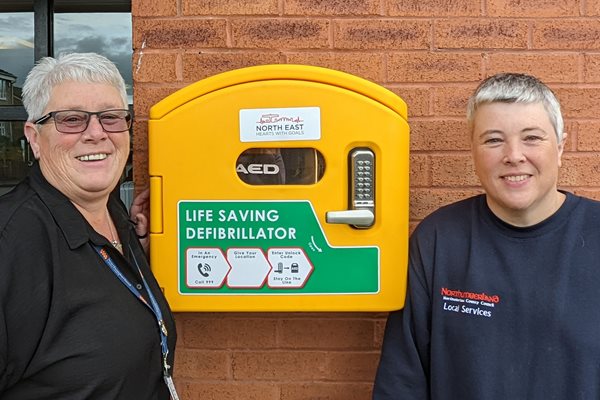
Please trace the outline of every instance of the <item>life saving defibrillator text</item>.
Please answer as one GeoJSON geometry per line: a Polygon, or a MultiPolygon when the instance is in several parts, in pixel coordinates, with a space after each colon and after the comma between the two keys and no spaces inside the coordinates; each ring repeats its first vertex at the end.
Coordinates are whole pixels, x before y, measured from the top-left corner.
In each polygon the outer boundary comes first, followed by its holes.
{"type": "Polygon", "coordinates": [[[296,240],[296,227],[278,226],[277,223],[280,218],[278,210],[246,209],[233,209],[229,210],[221,209],[216,210],[210,209],[187,209],[185,213],[185,223],[195,223],[199,226],[189,226],[185,228],[185,237],[190,240],[194,239],[203,240],[207,239],[232,240],[258,240],[262,239],[271,240],[296,240]],[[259,226],[255,223],[264,223],[259,226]]]}

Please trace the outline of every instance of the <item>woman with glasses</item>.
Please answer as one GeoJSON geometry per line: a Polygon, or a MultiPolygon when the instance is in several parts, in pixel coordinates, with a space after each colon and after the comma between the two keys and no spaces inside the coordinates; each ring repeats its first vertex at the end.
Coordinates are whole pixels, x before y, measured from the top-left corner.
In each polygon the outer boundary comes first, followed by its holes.
{"type": "Polygon", "coordinates": [[[167,303],[148,265],[145,253],[137,236],[142,234],[129,219],[125,207],[113,192],[122,174],[130,149],[129,131],[132,120],[128,107],[124,81],[114,64],[104,57],[93,53],[82,53],[42,59],[29,74],[23,87],[23,102],[28,114],[24,132],[37,162],[26,179],[0,199],[0,398],[4,400],[106,399],[141,400],[177,398],[171,377],[176,336],[174,322],[167,303]]]}

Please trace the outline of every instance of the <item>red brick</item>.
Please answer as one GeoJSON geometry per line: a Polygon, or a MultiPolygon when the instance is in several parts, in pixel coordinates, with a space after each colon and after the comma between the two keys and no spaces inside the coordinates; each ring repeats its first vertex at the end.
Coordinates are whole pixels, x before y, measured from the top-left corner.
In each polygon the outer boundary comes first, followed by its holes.
{"type": "Polygon", "coordinates": [[[410,220],[421,220],[440,207],[483,192],[482,189],[447,189],[419,188],[410,190],[410,220]]]}
{"type": "Polygon", "coordinates": [[[225,1],[219,0],[182,0],[182,10],[184,15],[254,15],[258,14],[267,15],[271,14],[275,15],[279,13],[278,4],[278,0],[229,0],[225,1]]]}
{"type": "Polygon", "coordinates": [[[355,352],[346,351],[342,352],[328,352],[327,357],[328,361],[326,371],[326,379],[334,381],[361,382],[373,382],[380,356],[380,352],[355,352]]]}
{"type": "Polygon", "coordinates": [[[185,337],[183,345],[187,348],[214,349],[238,348],[256,348],[263,349],[277,347],[276,338],[277,320],[270,318],[243,318],[231,317],[225,318],[217,314],[198,314],[198,315],[188,314],[183,323],[183,328],[185,333],[185,337]]]}
{"type": "Polygon", "coordinates": [[[459,49],[474,48],[478,49],[483,48],[492,48],[496,49],[505,48],[519,48],[523,49],[527,47],[528,33],[528,22],[519,20],[483,19],[448,19],[435,22],[435,45],[439,48],[459,49]]]}
{"type": "Polygon", "coordinates": [[[389,314],[389,312],[372,312],[374,313],[369,313],[369,317],[370,315],[376,322],[385,321],[387,318],[389,314]]]}
{"type": "Polygon", "coordinates": [[[287,383],[282,385],[281,390],[281,400],[366,400],[371,398],[372,387],[372,383],[350,383],[346,382],[342,383],[332,382],[312,382],[310,383],[287,383]]]}
{"type": "Polygon", "coordinates": [[[339,16],[358,15],[374,15],[379,13],[379,0],[286,0],[284,8],[286,15],[298,15],[302,16],[323,15],[339,17],[339,16]]]}
{"type": "Polygon", "coordinates": [[[580,124],[576,121],[570,120],[564,120],[564,130],[567,134],[567,136],[564,148],[565,151],[577,151],[577,141],[579,128],[580,124]]]}
{"type": "Polygon", "coordinates": [[[585,197],[600,201],[600,189],[588,188],[590,189],[579,189],[573,190],[569,189],[570,192],[571,190],[574,194],[585,197]]]}
{"type": "Polygon", "coordinates": [[[577,53],[567,54],[562,53],[558,54],[553,53],[547,54],[499,53],[493,53],[488,56],[487,66],[486,70],[488,76],[502,72],[517,72],[530,74],[536,76],[546,83],[555,82],[577,82],[579,79],[579,57],[577,53]]]}
{"type": "Polygon", "coordinates": [[[187,53],[183,55],[183,79],[187,82],[193,82],[224,72],[251,66],[270,64],[279,64],[283,62],[282,57],[279,52],[243,52],[237,51],[228,53],[214,52],[187,53]]]}
{"type": "Polygon", "coordinates": [[[471,152],[458,155],[431,155],[431,174],[433,187],[453,187],[478,186],[480,183],[474,171],[474,166],[472,161],[471,152]]]}
{"type": "Polygon", "coordinates": [[[420,220],[411,220],[409,224],[409,234],[412,234],[417,226],[420,220]]]}
{"type": "Polygon", "coordinates": [[[133,19],[133,45],[135,49],[145,48],[152,49],[196,48],[201,47],[226,47],[226,21],[223,19],[138,19],[133,19]]]}
{"type": "Polygon", "coordinates": [[[178,336],[177,339],[179,343],[183,343],[183,336],[184,338],[183,329],[183,322],[188,314],[179,312],[181,313],[174,313],[174,316],[176,328],[178,336]]]}
{"type": "Polygon", "coordinates": [[[307,319],[287,319],[280,322],[280,327],[279,342],[282,348],[327,349],[373,349],[374,321],[371,319],[331,319],[333,318],[307,319]]]}
{"type": "Polygon", "coordinates": [[[579,16],[579,0],[538,0],[534,1],[528,0],[488,0],[487,5],[487,11],[486,15],[497,17],[531,17],[535,18],[548,17],[557,17],[562,18],[570,16],[579,16]]]}
{"type": "Polygon", "coordinates": [[[386,314],[385,317],[380,318],[376,321],[375,340],[376,346],[379,350],[381,348],[383,341],[388,314],[386,314]]]}
{"type": "Polygon", "coordinates": [[[436,117],[445,116],[453,116],[466,118],[466,108],[469,97],[470,97],[475,89],[476,83],[468,86],[462,86],[446,85],[443,87],[436,87],[433,91],[434,98],[433,103],[433,113],[436,117]]]}
{"type": "Polygon", "coordinates": [[[555,88],[554,90],[561,104],[561,109],[565,118],[597,118],[600,114],[600,88],[555,88]]]}
{"type": "Polygon", "coordinates": [[[234,47],[247,48],[320,48],[329,47],[329,21],[324,19],[288,18],[283,19],[236,19],[231,21],[232,41],[234,47]]]}
{"type": "Polygon", "coordinates": [[[387,87],[404,100],[407,105],[409,124],[412,117],[428,116],[432,115],[431,106],[432,89],[427,87],[420,87],[396,86],[387,87]]]}
{"type": "Polygon", "coordinates": [[[217,351],[191,350],[180,347],[177,352],[174,370],[174,376],[175,380],[182,379],[221,380],[231,379],[230,362],[230,358],[228,353],[224,351],[217,351]]]}
{"type": "Polygon", "coordinates": [[[429,48],[431,23],[426,20],[391,20],[387,19],[379,20],[352,19],[350,20],[337,20],[334,25],[334,47],[338,49],[384,49],[387,51],[395,49],[424,49],[429,48]]]}
{"type": "Polygon", "coordinates": [[[577,150],[582,151],[600,151],[600,121],[584,121],[579,124],[577,132],[577,150]]]}
{"type": "MultiPolygon", "coordinates": [[[[407,102],[411,134],[410,177],[410,233],[425,216],[441,206],[482,192],[473,172],[464,109],[471,92],[483,77],[505,70],[530,73],[549,83],[561,101],[569,135],[560,176],[560,187],[600,200],[600,175],[595,167],[600,156],[600,35],[600,0],[542,0],[530,2],[523,0],[409,0],[401,1],[379,0],[205,0],[136,0],[132,6],[134,17],[134,83],[135,119],[132,145],[136,191],[147,183],[147,123],[149,107],[186,84],[218,73],[247,66],[276,63],[317,65],[344,71],[384,85],[407,102]],[[135,70],[140,52],[144,54],[139,70],[135,70]]],[[[176,315],[179,337],[175,376],[182,400],[214,399],[219,400],[369,400],[385,325],[384,313],[181,313],[176,315]]]]}
{"type": "Polygon", "coordinates": [[[554,19],[548,20],[534,21],[533,32],[533,49],[573,49],[577,50],[584,49],[597,49],[600,41],[600,20],[596,19],[554,19]]]}
{"type": "Polygon", "coordinates": [[[134,111],[136,119],[147,119],[151,107],[168,96],[181,88],[180,86],[175,87],[171,86],[152,86],[149,84],[136,84],[134,92],[134,111]]]}
{"type": "Polygon", "coordinates": [[[235,380],[251,380],[255,381],[266,380],[289,380],[292,376],[294,381],[313,380],[317,380],[322,379],[328,375],[326,365],[328,352],[314,351],[251,351],[243,352],[237,351],[232,354],[232,359],[233,375],[235,380]]]}
{"type": "Polygon", "coordinates": [[[563,154],[562,161],[562,166],[560,170],[559,185],[564,186],[600,186],[600,172],[599,153],[570,154],[563,154]]]}
{"type": "Polygon", "coordinates": [[[600,0],[588,0],[584,3],[585,5],[585,14],[583,15],[590,16],[600,16],[600,0]]]}
{"type": "Polygon", "coordinates": [[[590,83],[600,83],[600,54],[595,53],[593,54],[584,54],[584,81],[590,83]]]}
{"type": "Polygon", "coordinates": [[[176,64],[178,55],[174,53],[137,51],[134,55],[132,68],[133,78],[135,82],[153,82],[157,83],[162,82],[172,82],[177,81],[176,64]]]}
{"type": "Polygon", "coordinates": [[[383,55],[379,53],[353,52],[333,53],[297,52],[285,54],[288,63],[293,64],[299,64],[319,66],[341,71],[345,72],[376,82],[381,82],[383,79],[384,66],[383,55]]]}
{"type": "Polygon", "coordinates": [[[403,52],[399,53],[390,53],[387,66],[387,76],[389,82],[470,82],[474,81],[478,82],[482,77],[482,55],[473,53],[455,52],[450,53],[446,52],[403,52]]]}
{"type": "Polygon", "coordinates": [[[135,191],[137,193],[147,186],[149,185],[148,166],[148,159],[147,122],[146,120],[137,119],[137,116],[133,123],[132,147],[133,155],[133,179],[135,183],[135,191]]]}
{"type": "Polygon", "coordinates": [[[424,120],[412,121],[411,126],[411,151],[419,150],[438,151],[470,150],[471,144],[465,120],[443,119],[445,120],[424,120]]]}
{"type": "Polygon", "coordinates": [[[153,0],[135,0],[131,2],[131,12],[133,17],[142,17],[149,16],[153,17],[168,16],[173,16],[177,15],[177,0],[163,0],[159,1],[153,0]]]}
{"type": "Polygon", "coordinates": [[[479,16],[481,11],[481,7],[479,2],[471,0],[405,0],[401,1],[388,1],[388,13],[392,16],[410,16],[429,17],[472,16],[479,16]]]}
{"type": "Polygon", "coordinates": [[[176,381],[176,386],[181,399],[184,400],[274,400],[280,400],[280,388],[276,385],[269,383],[238,382],[230,381],[221,383],[196,381],[176,381]]]}
{"type": "Polygon", "coordinates": [[[409,180],[410,184],[410,187],[423,187],[431,185],[430,159],[429,155],[420,154],[416,154],[412,153],[410,156],[410,176],[409,180]]]}
{"type": "Polygon", "coordinates": [[[340,319],[349,318],[372,318],[375,314],[372,312],[329,312],[325,313],[321,312],[313,312],[291,313],[274,313],[268,312],[270,313],[259,314],[261,313],[255,313],[252,315],[264,315],[268,317],[272,317],[276,318],[280,320],[287,318],[321,318],[325,317],[331,319],[342,318],[340,319]]]}

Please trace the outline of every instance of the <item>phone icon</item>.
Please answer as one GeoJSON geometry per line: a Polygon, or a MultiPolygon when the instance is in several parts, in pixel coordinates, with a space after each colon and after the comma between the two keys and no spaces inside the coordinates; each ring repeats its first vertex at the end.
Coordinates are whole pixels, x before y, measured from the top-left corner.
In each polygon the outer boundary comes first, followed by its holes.
{"type": "Polygon", "coordinates": [[[209,264],[205,264],[199,263],[197,267],[198,271],[202,276],[206,278],[209,277],[209,273],[211,270],[211,266],[210,268],[209,264]]]}

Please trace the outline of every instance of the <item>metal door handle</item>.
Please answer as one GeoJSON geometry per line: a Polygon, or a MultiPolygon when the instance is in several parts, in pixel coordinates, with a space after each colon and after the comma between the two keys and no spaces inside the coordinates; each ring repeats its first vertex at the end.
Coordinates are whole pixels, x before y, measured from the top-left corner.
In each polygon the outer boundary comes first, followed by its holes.
{"type": "Polygon", "coordinates": [[[349,210],[337,211],[330,211],[326,212],[326,222],[334,224],[346,224],[351,225],[357,228],[369,228],[374,224],[375,218],[375,154],[370,148],[353,148],[349,154],[349,210]]]}
{"type": "Polygon", "coordinates": [[[334,224],[345,224],[352,225],[359,228],[363,228],[370,227],[374,222],[375,217],[373,211],[366,209],[353,209],[355,210],[330,211],[326,212],[326,222],[334,224]]]}

